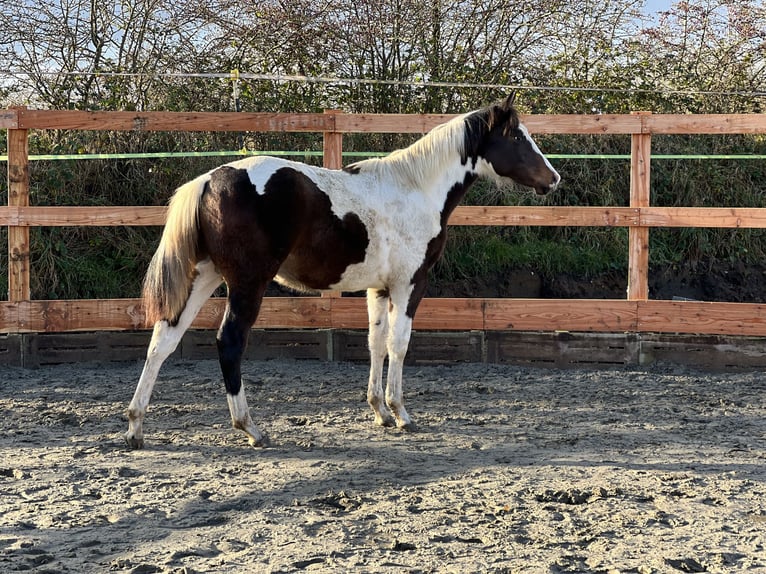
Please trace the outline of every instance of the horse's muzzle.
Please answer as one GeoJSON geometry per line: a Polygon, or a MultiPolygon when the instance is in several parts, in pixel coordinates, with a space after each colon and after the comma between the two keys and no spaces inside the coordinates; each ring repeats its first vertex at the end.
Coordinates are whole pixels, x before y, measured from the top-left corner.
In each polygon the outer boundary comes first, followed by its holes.
{"type": "Polygon", "coordinates": [[[535,191],[537,195],[545,195],[555,190],[558,186],[561,180],[561,176],[556,172],[554,170],[552,182],[547,185],[538,186],[534,187],[535,191]]]}

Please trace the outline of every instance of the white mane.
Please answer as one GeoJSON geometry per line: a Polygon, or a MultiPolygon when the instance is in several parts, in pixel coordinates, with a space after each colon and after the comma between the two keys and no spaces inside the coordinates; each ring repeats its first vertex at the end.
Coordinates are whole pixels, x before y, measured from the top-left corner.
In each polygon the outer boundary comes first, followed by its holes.
{"type": "Polygon", "coordinates": [[[375,172],[393,179],[403,186],[421,188],[438,174],[443,173],[449,165],[459,160],[464,151],[465,135],[465,115],[461,115],[443,124],[438,125],[424,136],[406,148],[397,150],[382,158],[376,158],[360,161],[349,166],[366,173],[375,172]]]}

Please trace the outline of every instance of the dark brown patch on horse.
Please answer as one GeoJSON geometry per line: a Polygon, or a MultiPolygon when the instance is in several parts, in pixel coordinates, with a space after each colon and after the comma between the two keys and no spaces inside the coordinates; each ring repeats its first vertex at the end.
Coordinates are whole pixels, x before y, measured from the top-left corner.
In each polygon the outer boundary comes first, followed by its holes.
{"type": "Polygon", "coordinates": [[[465,138],[461,160],[464,165],[470,160],[474,169],[479,158],[484,157],[488,148],[502,139],[511,139],[516,131],[520,133],[519,128],[520,120],[517,112],[507,100],[470,114],[465,119],[465,138]]]}
{"type": "Polygon", "coordinates": [[[426,289],[428,272],[442,256],[445,248],[447,236],[447,225],[450,215],[459,204],[465,194],[478,177],[474,174],[467,173],[463,182],[454,184],[448,193],[440,215],[440,232],[428,242],[423,262],[412,277],[411,283],[414,287],[409,299],[406,314],[409,318],[413,318],[426,289]]]}
{"type": "Polygon", "coordinates": [[[350,165],[342,168],[342,172],[343,171],[349,174],[354,175],[359,174],[361,170],[356,164],[352,164],[350,165]]]}
{"type": "Polygon", "coordinates": [[[246,170],[223,166],[212,173],[208,188],[203,197],[200,212],[200,223],[206,251],[228,283],[250,284],[253,289],[268,282],[278,274],[285,277],[293,287],[311,290],[326,289],[338,282],[347,266],[364,260],[369,241],[367,230],[357,214],[347,212],[341,219],[333,213],[329,197],[303,173],[288,167],[277,170],[267,181],[260,194],[251,181],[246,170]]]}

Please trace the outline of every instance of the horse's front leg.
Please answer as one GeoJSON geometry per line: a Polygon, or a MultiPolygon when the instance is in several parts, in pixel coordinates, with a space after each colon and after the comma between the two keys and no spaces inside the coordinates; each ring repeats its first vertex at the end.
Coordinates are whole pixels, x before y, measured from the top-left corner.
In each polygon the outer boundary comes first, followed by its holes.
{"type": "Polygon", "coordinates": [[[367,302],[369,321],[369,329],[368,342],[370,354],[370,372],[367,396],[367,400],[375,415],[375,424],[388,427],[395,425],[395,420],[385,403],[382,380],[383,374],[383,366],[387,352],[386,338],[388,333],[388,311],[389,299],[387,290],[369,289],[367,293],[367,302]]]}
{"type": "Polygon", "coordinates": [[[407,311],[414,312],[417,302],[413,305],[411,299],[411,289],[410,292],[396,296],[392,291],[389,313],[389,332],[387,344],[389,363],[388,367],[386,393],[386,402],[395,417],[397,427],[409,431],[416,431],[416,426],[412,421],[404,406],[402,383],[404,361],[410,340],[412,324],[412,317],[408,316],[407,311]]]}

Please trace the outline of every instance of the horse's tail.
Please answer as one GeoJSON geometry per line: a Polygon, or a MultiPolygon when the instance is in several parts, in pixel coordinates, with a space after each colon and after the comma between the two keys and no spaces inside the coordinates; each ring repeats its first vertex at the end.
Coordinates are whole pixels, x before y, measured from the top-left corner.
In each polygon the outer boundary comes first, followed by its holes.
{"type": "Polygon", "coordinates": [[[199,205],[209,176],[201,176],[179,187],[170,201],[167,218],[160,243],[149,265],[143,284],[143,298],[147,324],[152,325],[158,321],[165,320],[174,325],[177,321],[187,302],[196,273],[195,267],[199,259],[199,228],[198,215],[199,205]]]}

